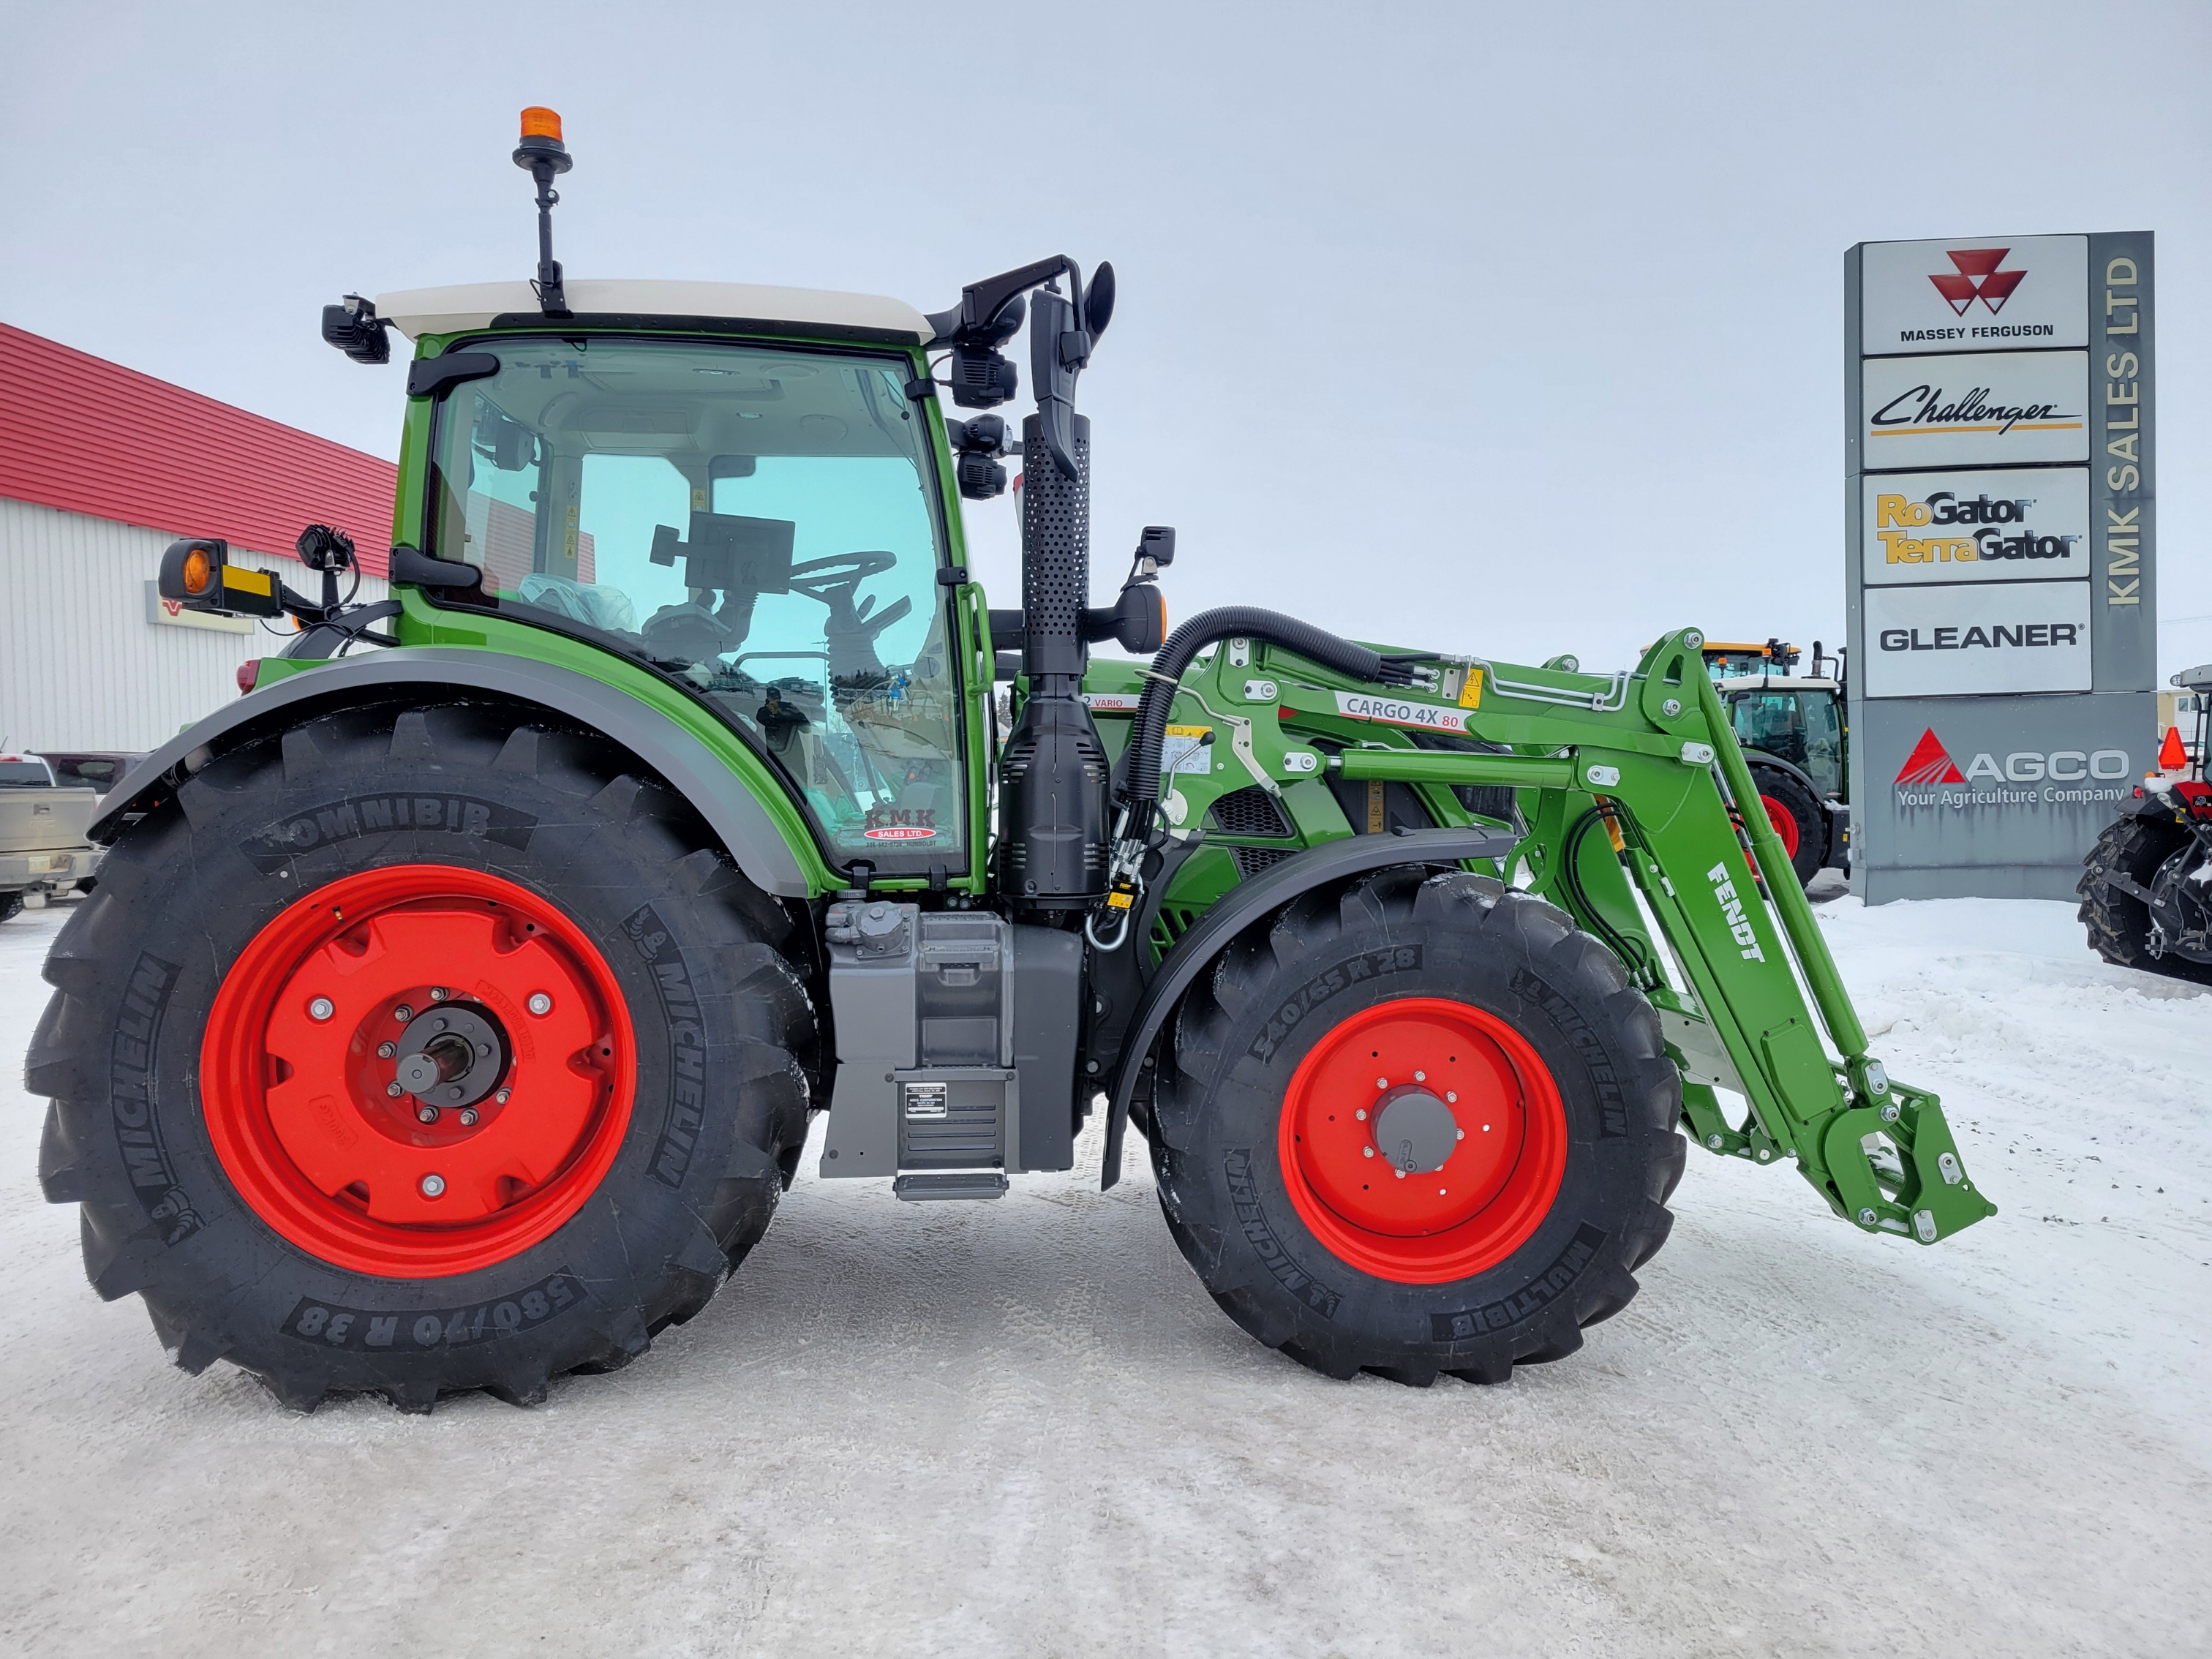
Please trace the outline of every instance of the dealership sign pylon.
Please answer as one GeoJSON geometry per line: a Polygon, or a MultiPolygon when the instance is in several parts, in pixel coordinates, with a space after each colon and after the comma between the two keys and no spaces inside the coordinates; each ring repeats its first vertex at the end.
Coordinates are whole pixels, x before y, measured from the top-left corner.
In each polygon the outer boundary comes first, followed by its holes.
{"type": "Polygon", "coordinates": [[[2152,234],[2147,232],[1863,243],[1846,252],[1846,576],[1854,889],[1869,902],[1950,896],[2070,897],[2085,851],[2155,757],[2152,234]]]}

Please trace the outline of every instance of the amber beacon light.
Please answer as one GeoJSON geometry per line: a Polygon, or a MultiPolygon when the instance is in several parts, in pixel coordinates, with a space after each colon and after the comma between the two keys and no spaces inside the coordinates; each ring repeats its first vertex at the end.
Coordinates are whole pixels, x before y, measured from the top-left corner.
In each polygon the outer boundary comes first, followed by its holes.
{"type": "Polygon", "coordinates": [[[521,111],[520,143],[513,154],[514,163],[529,172],[536,182],[539,239],[539,259],[535,288],[545,316],[562,318],[571,315],[566,301],[561,264],[552,256],[550,210],[560,199],[551,186],[554,177],[570,170],[574,163],[564,145],[559,113],[544,106],[527,106],[521,111]]]}

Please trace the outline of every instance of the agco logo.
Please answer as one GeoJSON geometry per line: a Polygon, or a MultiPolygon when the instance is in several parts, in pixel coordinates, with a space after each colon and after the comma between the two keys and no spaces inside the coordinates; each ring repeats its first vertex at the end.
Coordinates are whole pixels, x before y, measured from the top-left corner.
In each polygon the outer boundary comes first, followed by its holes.
{"type": "Polygon", "coordinates": [[[1978,299],[1992,316],[1999,313],[2027,274],[2022,270],[2002,271],[1998,268],[2010,251],[2008,247],[1946,251],[1955,269],[1953,272],[1931,274],[1929,279],[1957,315],[1963,316],[1978,299]]]}
{"type": "Polygon", "coordinates": [[[1930,726],[1911,750],[1893,781],[1900,805],[1960,806],[2110,801],[2124,793],[2111,781],[2131,777],[2130,758],[2125,750],[2012,751],[2001,757],[1990,751],[1975,752],[1963,771],[1930,726]]]}

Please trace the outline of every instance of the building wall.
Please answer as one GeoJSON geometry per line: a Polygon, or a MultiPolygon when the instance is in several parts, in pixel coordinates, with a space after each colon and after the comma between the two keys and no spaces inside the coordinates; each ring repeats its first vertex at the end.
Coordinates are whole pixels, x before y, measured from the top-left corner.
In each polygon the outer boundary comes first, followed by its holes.
{"type": "MultiPolygon", "coordinates": [[[[216,631],[152,623],[148,592],[163,550],[178,534],[0,496],[0,747],[144,750],[238,696],[234,672],[245,659],[280,654],[292,636],[289,622],[281,635],[256,623],[252,632],[216,631]]],[[[277,572],[295,588],[315,592],[321,580],[290,556],[267,556],[233,547],[231,556],[242,565],[277,572]]],[[[383,578],[363,574],[357,599],[368,603],[386,596],[383,578]]]]}

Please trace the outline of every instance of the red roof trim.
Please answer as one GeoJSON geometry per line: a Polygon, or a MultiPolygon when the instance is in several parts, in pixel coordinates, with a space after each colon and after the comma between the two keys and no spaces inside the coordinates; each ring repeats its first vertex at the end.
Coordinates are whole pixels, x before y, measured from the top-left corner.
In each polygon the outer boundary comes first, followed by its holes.
{"type": "Polygon", "coordinates": [[[216,536],[251,551],[290,557],[299,531],[310,522],[331,524],[352,535],[364,569],[381,576],[387,568],[397,471],[393,464],[0,323],[0,495],[178,534],[216,536]]]}

